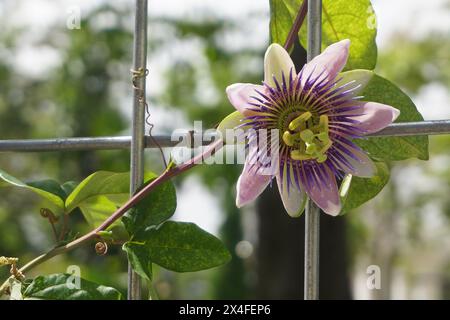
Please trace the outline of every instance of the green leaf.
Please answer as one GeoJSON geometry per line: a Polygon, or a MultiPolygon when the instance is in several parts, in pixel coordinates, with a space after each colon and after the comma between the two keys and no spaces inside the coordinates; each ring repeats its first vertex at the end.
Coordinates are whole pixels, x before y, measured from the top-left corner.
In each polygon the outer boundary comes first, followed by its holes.
{"type": "Polygon", "coordinates": [[[68,181],[61,185],[61,187],[65,194],[65,199],[70,195],[77,186],[78,184],[78,182],[72,181],[68,181]]]}
{"type": "Polygon", "coordinates": [[[148,248],[145,243],[146,242],[141,243],[137,242],[128,242],[123,245],[123,249],[127,254],[128,260],[131,264],[134,271],[143,278],[147,280],[152,280],[152,264],[150,258],[150,253],[148,248]]]}
{"type": "Polygon", "coordinates": [[[53,195],[55,195],[60,199],[64,199],[66,198],[66,194],[59,183],[57,181],[49,179],[44,179],[46,180],[35,181],[29,182],[27,183],[28,187],[39,190],[35,192],[37,192],[44,191],[53,195]]]}
{"type": "Polygon", "coordinates": [[[117,210],[117,206],[105,196],[98,196],[86,200],[82,202],[79,206],[80,209],[87,222],[90,226],[97,227],[114,212],[117,210]]]}
{"type": "MultiPolygon", "coordinates": [[[[351,177],[351,181],[345,181],[350,183],[349,188],[343,200],[343,208],[340,214],[345,214],[351,210],[357,208],[376,196],[384,187],[388,183],[390,176],[389,167],[384,163],[380,162],[376,162],[377,172],[373,177],[369,178],[351,177]]],[[[345,188],[345,182],[341,187],[341,193],[344,186],[345,188]]]]}
{"type": "MultiPolygon", "coordinates": [[[[74,184],[67,183],[66,188],[68,190],[72,187],[73,189],[66,201],[67,212],[70,212],[79,207],[89,225],[97,227],[124,203],[129,199],[130,177],[129,172],[119,173],[104,171],[99,171],[89,176],[74,188],[74,184]]],[[[120,221],[117,221],[108,229],[113,231],[115,237],[121,238],[127,233],[120,221]]],[[[155,178],[156,174],[150,172],[146,172],[144,177],[146,180],[155,178]]]]}
{"type": "Polygon", "coordinates": [[[0,186],[12,185],[30,190],[49,201],[53,204],[59,208],[64,209],[64,202],[66,195],[64,191],[59,184],[59,183],[53,180],[47,180],[35,181],[26,183],[10,175],[4,171],[0,169],[0,177],[4,182],[0,186]]]}
{"type": "MultiPolygon", "coordinates": [[[[322,51],[328,46],[343,39],[350,39],[351,42],[348,61],[344,70],[361,69],[374,69],[377,61],[376,31],[375,14],[371,5],[370,0],[323,0],[323,10],[322,51]]],[[[307,41],[307,28],[301,29],[301,43],[305,45],[307,41]]]]}
{"type": "Polygon", "coordinates": [[[68,197],[66,201],[66,205],[68,212],[81,205],[83,202],[98,196],[117,196],[122,195],[126,198],[129,197],[130,180],[130,176],[129,172],[120,173],[104,171],[99,171],[92,174],[81,182],[68,197]]]}
{"type": "MultiPolygon", "coordinates": [[[[376,18],[371,5],[370,0],[323,0],[322,25],[322,50],[332,44],[344,39],[350,39],[351,43],[348,62],[344,70],[361,69],[374,69],[377,61],[377,49],[375,40],[376,34],[376,18]]],[[[300,7],[303,0],[270,0],[270,6],[271,10],[270,29],[272,41],[283,45],[300,7]]],[[[299,32],[299,36],[302,46],[306,48],[307,40],[307,25],[306,19],[299,32]]]]}
{"type": "MultiPolygon", "coordinates": [[[[96,228],[115,212],[118,206],[105,196],[98,196],[86,200],[81,203],[79,207],[87,223],[92,227],[96,228]]],[[[124,226],[120,220],[117,220],[107,229],[109,233],[109,238],[115,240],[128,240],[129,238],[128,234],[124,226]]]]}
{"type": "Polygon", "coordinates": [[[219,239],[198,227],[197,225],[190,223],[169,221],[162,223],[158,228],[148,229],[145,234],[145,242],[148,249],[151,261],[167,269],[178,272],[190,272],[208,269],[224,264],[230,260],[231,255],[219,239]]]}
{"type": "MultiPolygon", "coordinates": [[[[358,139],[354,141],[362,148],[369,153],[372,158],[383,161],[396,160],[402,160],[410,158],[417,158],[423,160],[428,160],[429,156],[428,149],[428,136],[412,136],[408,137],[377,137],[365,139],[358,139]]],[[[396,121],[397,122],[423,121],[423,118],[410,98],[395,85],[389,81],[375,74],[362,92],[365,101],[374,101],[392,106],[400,110],[400,115],[396,121]]]]}
{"type": "Polygon", "coordinates": [[[137,236],[148,227],[158,225],[172,216],[175,212],[177,203],[176,200],[176,192],[175,187],[171,181],[167,181],[157,187],[152,191],[133,208],[124,215],[122,219],[123,222],[130,235],[134,235],[137,236]]]}
{"type": "Polygon", "coordinates": [[[36,277],[23,293],[24,298],[36,298],[50,300],[120,300],[121,296],[120,292],[114,288],[103,286],[75,276],[67,274],[51,274],[53,275],[41,276],[36,277]],[[79,288],[77,288],[77,283],[81,284],[79,288]]]}
{"type": "Polygon", "coordinates": [[[295,19],[295,13],[300,7],[302,0],[270,0],[270,34],[272,43],[278,43],[283,45],[287,38],[290,29],[295,19]]]}

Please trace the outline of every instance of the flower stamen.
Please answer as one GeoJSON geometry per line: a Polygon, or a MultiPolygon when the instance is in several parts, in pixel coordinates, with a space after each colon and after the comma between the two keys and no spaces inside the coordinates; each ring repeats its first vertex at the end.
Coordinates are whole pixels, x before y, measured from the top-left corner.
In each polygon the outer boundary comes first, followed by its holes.
{"type": "Polygon", "coordinates": [[[285,131],[282,136],[282,139],[283,141],[286,145],[291,147],[294,146],[295,142],[295,137],[289,131],[285,131]]]}
{"type": "Polygon", "coordinates": [[[312,130],[308,129],[306,129],[300,132],[300,137],[304,142],[308,144],[312,144],[314,139],[315,135],[312,130]]]}
{"type": "Polygon", "coordinates": [[[300,127],[306,125],[306,122],[312,117],[312,113],[308,111],[305,112],[290,122],[288,127],[290,131],[291,130],[294,131],[300,127]]]}
{"type": "Polygon", "coordinates": [[[303,152],[300,150],[292,150],[290,154],[291,158],[294,160],[304,161],[305,160],[311,160],[314,158],[310,155],[308,155],[303,152]]]}
{"type": "Polygon", "coordinates": [[[315,160],[319,163],[325,162],[328,158],[326,154],[327,150],[332,146],[332,142],[329,136],[329,127],[328,129],[329,120],[327,115],[321,115],[318,120],[313,117],[312,113],[307,111],[297,117],[289,123],[288,130],[284,131],[282,138],[283,142],[289,147],[293,148],[290,153],[291,159],[300,161],[309,160],[315,160]]]}

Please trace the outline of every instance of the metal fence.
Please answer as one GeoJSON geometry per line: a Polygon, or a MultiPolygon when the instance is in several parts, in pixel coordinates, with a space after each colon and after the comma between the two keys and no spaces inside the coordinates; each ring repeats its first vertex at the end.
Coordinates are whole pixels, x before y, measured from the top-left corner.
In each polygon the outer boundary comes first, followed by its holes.
{"type": "MultiPolygon", "coordinates": [[[[147,106],[145,96],[147,70],[146,66],[147,48],[147,30],[148,0],[135,0],[135,21],[132,76],[133,89],[132,136],[102,137],[85,137],[42,139],[10,140],[0,140],[0,152],[36,152],[125,149],[130,149],[130,193],[133,194],[141,185],[143,181],[144,165],[144,148],[174,147],[182,141],[172,139],[170,135],[158,135],[151,137],[145,134],[145,114],[147,106]]],[[[305,276],[304,289],[305,299],[318,299],[319,267],[319,210],[311,201],[305,211],[305,276]]],[[[393,124],[381,131],[370,135],[376,137],[450,134],[450,120],[437,120],[431,121],[401,123],[393,124]]],[[[321,22],[322,0],[308,0],[308,60],[319,54],[321,45],[321,22]]],[[[129,267],[128,299],[141,299],[141,284],[139,278],[129,267]]],[[[192,142],[193,135],[202,135],[197,131],[196,133],[186,133],[186,137],[181,138],[185,147],[196,147],[192,142]]]]}

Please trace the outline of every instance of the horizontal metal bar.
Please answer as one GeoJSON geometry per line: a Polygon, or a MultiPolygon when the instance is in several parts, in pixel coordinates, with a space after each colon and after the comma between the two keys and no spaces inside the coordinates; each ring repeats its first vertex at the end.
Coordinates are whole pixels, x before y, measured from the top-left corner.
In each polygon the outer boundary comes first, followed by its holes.
{"type": "Polygon", "coordinates": [[[433,135],[450,134],[450,120],[433,120],[431,121],[409,122],[399,123],[395,123],[378,132],[368,135],[374,137],[397,136],[406,136],[429,135],[433,135]]]}
{"type": "MultiPolygon", "coordinates": [[[[72,138],[38,139],[12,140],[0,140],[0,152],[40,152],[63,151],[98,150],[105,150],[126,149],[130,148],[131,136],[119,136],[117,137],[94,137],[72,138]]],[[[382,130],[368,136],[375,137],[400,136],[431,135],[450,134],[450,120],[436,120],[432,121],[410,122],[393,124],[382,130]]],[[[191,145],[191,141],[201,141],[204,146],[208,144],[212,141],[202,141],[199,134],[192,135],[188,133],[177,141],[172,141],[171,136],[167,135],[156,135],[152,138],[148,136],[145,137],[145,148],[158,148],[158,145],[164,148],[169,147],[174,147],[184,141],[183,145],[187,147],[191,145]]]]}
{"type": "MultiPolygon", "coordinates": [[[[99,150],[129,149],[131,142],[131,136],[119,136],[115,137],[93,137],[42,139],[7,140],[0,140],[0,152],[40,152],[63,151],[99,150]]],[[[158,144],[162,147],[174,147],[178,142],[172,142],[170,136],[154,136],[153,139],[147,136],[145,139],[145,148],[157,148],[158,144]]]]}

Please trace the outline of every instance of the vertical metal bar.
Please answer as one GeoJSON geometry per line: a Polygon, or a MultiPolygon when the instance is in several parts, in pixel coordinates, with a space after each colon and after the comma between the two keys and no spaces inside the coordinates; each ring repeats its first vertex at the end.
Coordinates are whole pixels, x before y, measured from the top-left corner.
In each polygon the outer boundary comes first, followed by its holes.
{"type": "Polygon", "coordinates": [[[305,244],[304,267],[304,300],[317,300],[319,297],[319,257],[320,235],[320,209],[309,198],[305,213],[305,244]]]}
{"type": "Polygon", "coordinates": [[[308,27],[308,31],[307,38],[308,36],[307,45],[307,58],[308,62],[321,53],[321,34],[322,30],[321,26],[322,18],[322,0],[312,0],[308,2],[308,15],[307,19],[308,27]]]}
{"type": "MultiPolygon", "coordinates": [[[[304,265],[304,300],[317,300],[319,297],[319,250],[320,228],[320,209],[309,199],[305,212],[305,242],[304,265]]],[[[320,53],[321,49],[321,40],[322,0],[309,0],[308,5],[308,35],[307,58],[308,62],[320,53]]]]}
{"type": "MultiPolygon", "coordinates": [[[[147,0],[136,0],[135,5],[135,19],[134,42],[133,65],[134,71],[140,71],[144,72],[144,76],[136,77],[134,84],[136,87],[134,91],[132,123],[131,155],[130,166],[130,193],[134,194],[137,189],[142,185],[144,173],[145,123],[145,88],[146,80],[145,76],[147,53],[147,20],[148,4],[147,0]]],[[[141,281],[138,275],[134,272],[129,263],[128,268],[128,300],[137,300],[141,299],[141,281]]]]}

